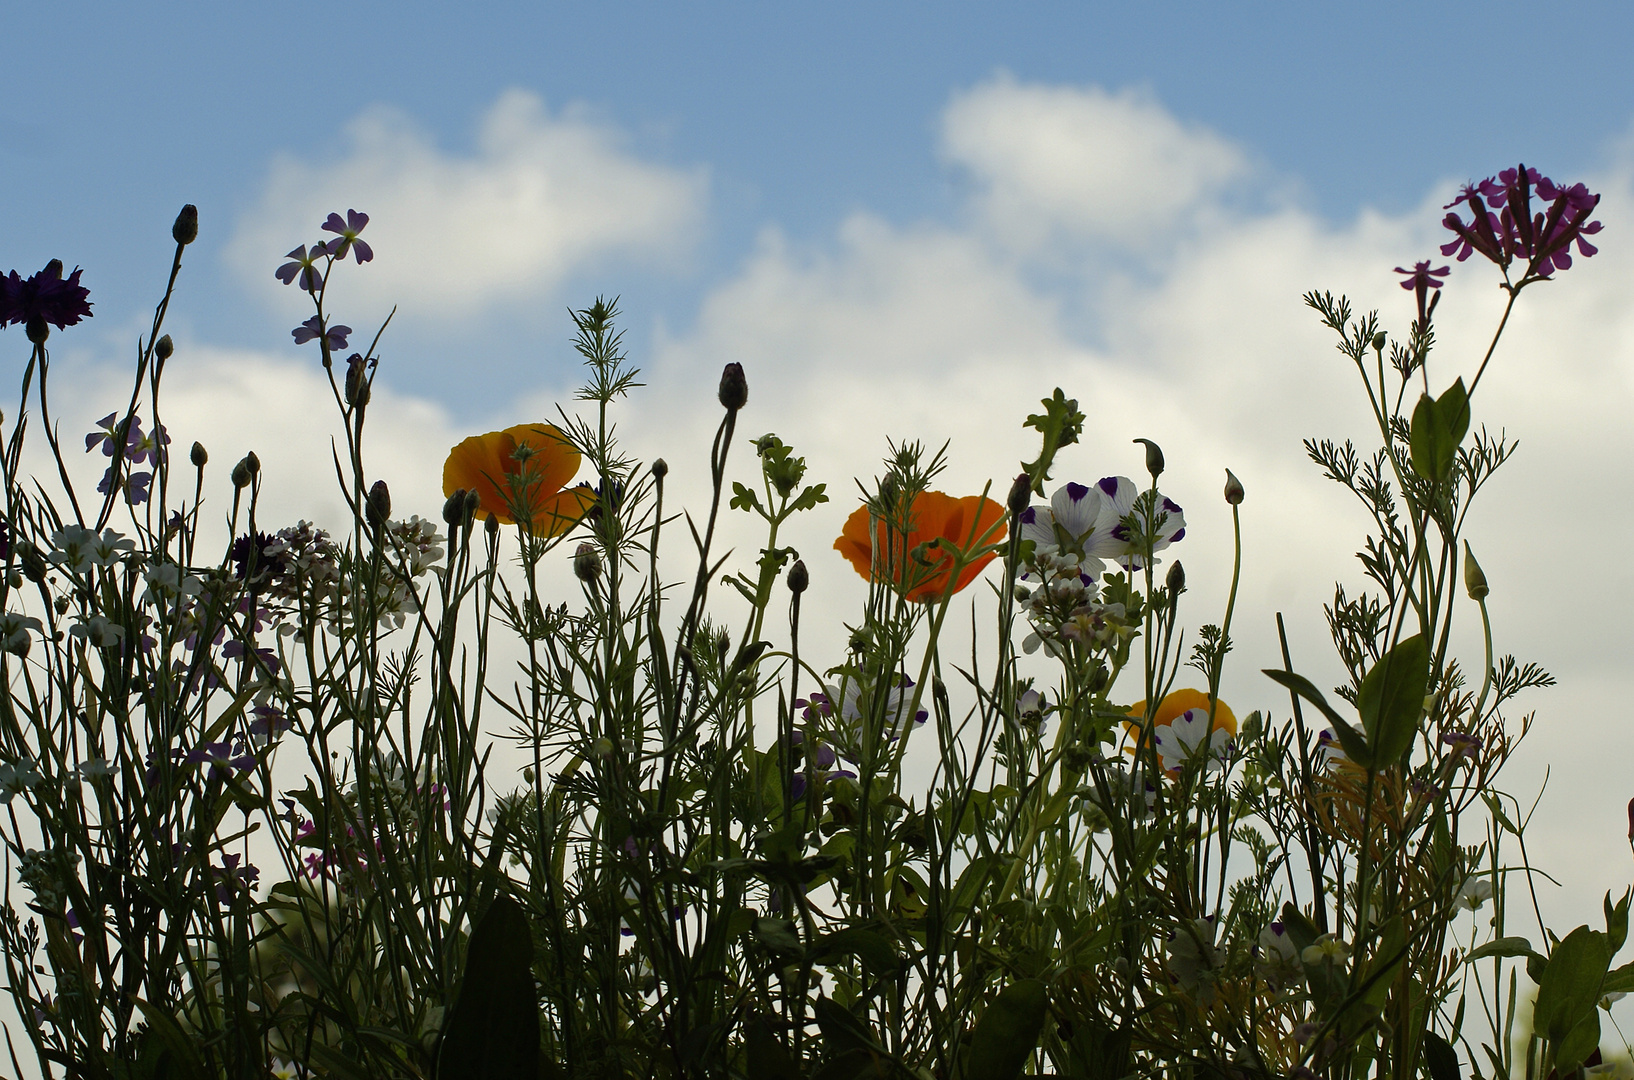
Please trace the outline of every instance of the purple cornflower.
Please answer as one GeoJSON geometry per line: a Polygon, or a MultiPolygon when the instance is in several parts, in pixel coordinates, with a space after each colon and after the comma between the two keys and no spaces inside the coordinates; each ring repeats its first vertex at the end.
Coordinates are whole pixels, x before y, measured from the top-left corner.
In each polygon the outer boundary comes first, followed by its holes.
{"type": "Polygon", "coordinates": [[[351,327],[336,324],[325,329],[319,316],[315,315],[291,331],[295,344],[299,345],[322,337],[327,340],[330,351],[338,351],[346,346],[351,327]]]}
{"type": "Polygon", "coordinates": [[[1426,302],[1429,290],[1439,290],[1445,282],[1437,279],[1446,277],[1450,272],[1450,267],[1445,266],[1437,270],[1430,269],[1430,260],[1417,261],[1412,270],[1396,267],[1395,272],[1409,276],[1400,284],[1403,289],[1414,291],[1418,309],[1418,324],[1421,330],[1428,325],[1429,309],[1426,302]]]}
{"type": "Polygon", "coordinates": [[[373,252],[368,243],[360,239],[359,235],[369,222],[368,214],[349,209],[344,222],[338,213],[331,213],[322,226],[323,230],[338,234],[335,239],[328,241],[326,249],[328,254],[343,260],[350,249],[359,265],[373,259],[373,252]]]}
{"type": "Polygon", "coordinates": [[[39,272],[25,279],[14,270],[0,278],[0,328],[15,323],[24,324],[31,340],[44,340],[48,323],[62,329],[92,315],[88,299],[88,290],[79,284],[81,269],[77,267],[67,279],[63,280],[63,262],[53,259],[39,272]]]}
{"type": "Polygon", "coordinates": [[[1526,261],[1524,278],[1547,278],[1556,270],[1572,266],[1571,244],[1576,242],[1581,256],[1590,257],[1599,250],[1584,238],[1599,232],[1603,223],[1589,220],[1600,200],[1581,183],[1564,188],[1532,168],[1518,166],[1478,183],[1467,184],[1446,210],[1467,203],[1472,217],[1466,224],[1456,212],[1449,212],[1443,222],[1456,238],[1441,247],[1442,255],[1454,255],[1461,262],[1476,250],[1505,270],[1518,257],[1526,261]],[[1533,211],[1532,192],[1549,202],[1547,210],[1533,211]]]}
{"type": "Polygon", "coordinates": [[[320,241],[312,246],[310,250],[304,245],[300,245],[285,257],[293,261],[284,264],[275,271],[275,276],[285,284],[292,284],[299,278],[301,290],[316,293],[322,282],[322,273],[314,262],[328,253],[325,244],[320,241]]]}

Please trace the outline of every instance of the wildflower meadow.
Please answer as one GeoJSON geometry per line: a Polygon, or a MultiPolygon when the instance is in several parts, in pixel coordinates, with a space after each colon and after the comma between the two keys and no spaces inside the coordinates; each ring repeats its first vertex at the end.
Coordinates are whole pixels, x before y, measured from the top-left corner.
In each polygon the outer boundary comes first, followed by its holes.
{"type": "Polygon", "coordinates": [[[1103,463],[1079,455],[1095,387],[1038,386],[1038,412],[1013,418],[1037,447],[1031,461],[992,461],[982,490],[942,490],[946,449],[859,430],[884,456],[877,476],[832,478],[775,432],[793,402],[759,401],[751,364],[672,407],[718,418],[713,441],[667,452],[708,462],[708,500],[677,506],[665,459],[637,460],[618,441],[621,403],[643,390],[610,298],[570,313],[584,385],[556,411],[449,447],[440,506],[397,507],[371,456],[369,409],[389,324],[355,330],[330,303],[330,282],[373,269],[368,213],[339,208],[265,271],[311,304],[291,339],[327,376],[338,424],[331,476],[352,512],[344,523],[268,520],[260,501],[273,477],[255,453],[227,462],[164,423],[169,307],[201,219],[191,204],[175,219],[171,267],[116,411],[99,418],[52,394],[53,348],[94,313],[94,296],[64,261],[0,278],[0,346],[22,378],[1,423],[0,816],[7,870],[0,938],[11,1005],[2,1070],[89,1080],[302,1078],[895,1080],[1381,1078],[1563,1080],[1598,1068],[1608,1003],[1634,988],[1626,955],[1631,894],[1608,895],[1575,926],[1544,926],[1534,887],[1549,858],[1524,846],[1531,796],[1504,788],[1504,764],[1549,715],[1547,670],[1505,651],[1466,514],[1511,453],[1526,416],[1484,416],[1480,390],[1523,292],[1570,287],[1573,262],[1596,254],[1598,195],[1519,165],[1454,193],[1438,255],[1402,268],[1400,310],[1357,311],[1333,282],[1311,282],[1309,316],[1330,330],[1342,362],[1374,422],[1369,442],[1321,438],[1285,448],[1356,498],[1372,525],[1333,565],[1359,551],[1368,586],[1333,590],[1326,641],[1281,639],[1272,656],[1237,650],[1232,623],[1241,573],[1276,553],[1244,549],[1240,521],[1254,512],[1254,477],[1218,469],[1236,540],[1226,596],[1187,591],[1187,511],[1165,492],[1161,431],[1103,463]],[[1483,352],[1437,350],[1434,311],[1451,274],[1503,289],[1506,305],[1483,352]],[[819,557],[828,576],[855,570],[868,592],[838,632],[842,655],[816,655],[803,611],[819,557]],[[788,547],[794,520],[832,522],[833,552],[788,547]],[[726,518],[756,522],[757,548],[721,550],[726,518]],[[1257,671],[1249,701],[1220,699],[1227,666],[1257,671]],[[1319,687],[1300,667],[1336,655],[1346,680],[1319,687]],[[93,491],[70,476],[86,455],[106,469],[93,491]]]}

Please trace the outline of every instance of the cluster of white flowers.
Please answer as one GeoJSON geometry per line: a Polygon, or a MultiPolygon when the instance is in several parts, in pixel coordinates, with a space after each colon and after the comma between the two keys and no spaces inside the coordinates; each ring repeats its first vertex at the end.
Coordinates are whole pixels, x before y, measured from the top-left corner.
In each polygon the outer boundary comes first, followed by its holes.
{"type": "Polygon", "coordinates": [[[89,573],[93,568],[113,565],[135,551],[135,543],[111,528],[100,533],[77,525],[67,525],[55,532],[50,540],[54,549],[48,558],[51,563],[68,573],[77,576],[89,573]]]}
{"type": "Polygon", "coordinates": [[[1042,647],[1059,656],[1065,640],[1100,650],[1112,646],[1129,630],[1123,620],[1127,610],[1119,603],[1101,603],[1095,577],[1105,566],[1097,559],[1090,559],[1088,567],[1078,555],[1036,551],[1029,563],[1028,576],[1041,578],[1036,588],[1018,584],[1015,591],[1016,600],[1023,605],[1032,629],[1023,642],[1023,650],[1030,654],[1042,647]]]}
{"type": "Polygon", "coordinates": [[[387,543],[408,571],[406,578],[394,558],[388,558],[371,597],[353,585],[342,551],[326,531],[305,520],[279,531],[262,550],[262,556],[272,568],[262,592],[267,599],[292,610],[315,611],[320,619],[332,626],[350,626],[356,618],[359,606],[372,607],[382,627],[400,627],[420,610],[412,582],[428,573],[440,573],[445,540],[434,523],[416,515],[401,521],[388,521],[384,530],[387,543]]]}

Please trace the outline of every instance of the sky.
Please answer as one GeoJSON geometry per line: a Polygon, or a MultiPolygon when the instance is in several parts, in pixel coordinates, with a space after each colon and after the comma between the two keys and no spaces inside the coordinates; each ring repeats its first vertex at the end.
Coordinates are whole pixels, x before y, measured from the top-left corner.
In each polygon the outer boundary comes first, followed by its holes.
{"type": "MultiPolygon", "coordinates": [[[[1089,432],[1060,462],[1058,481],[1141,474],[1137,437],[1158,440],[1170,462],[1163,489],[1186,509],[1190,625],[1218,621],[1229,572],[1230,518],[1219,491],[1228,466],[1244,481],[1245,568],[1226,694],[1238,713],[1287,706],[1257,670],[1275,665],[1273,613],[1286,613],[1297,665],[1324,686],[1340,679],[1320,613],[1336,578],[1356,586],[1364,517],[1302,457],[1306,436],[1368,437],[1361,389],[1299,297],[1311,287],[1347,293],[1403,335],[1413,311],[1391,268],[1438,255],[1442,209],[1463,182],[1524,162],[1603,193],[1601,253],[1526,294],[1476,398],[1476,419],[1522,443],[1471,515],[1468,534],[1490,579],[1498,648],[1545,664],[1562,684],[1517,703],[1538,717],[1508,785],[1528,802],[1550,770],[1532,841],[1563,886],[1543,896],[1557,929],[1598,919],[1600,894],[1629,882],[1622,818],[1634,745],[1622,697],[1634,576],[1621,550],[1628,530],[1634,323],[1627,300],[1634,263],[1634,84],[1623,75],[1634,10],[1617,3],[1535,5],[1094,3],[749,5],[493,4],[455,17],[441,4],[29,6],[8,13],[0,118],[0,268],[32,272],[52,257],[83,267],[96,317],[52,339],[64,432],[109,412],[169,265],[169,225],[182,202],[197,203],[201,221],[167,325],[178,345],[165,396],[169,430],[229,464],[251,448],[267,463],[267,518],[337,520],[341,502],[326,486],[333,417],[315,350],[289,337],[309,312],[272,271],[332,210],[365,210],[376,260],[337,271],[330,309],[365,336],[398,309],[382,341],[370,447],[401,511],[437,515],[442,458],[464,435],[551,416],[579,377],[566,309],[619,295],[630,355],[650,383],[618,414],[633,453],[669,460],[676,489],[698,507],[722,363],[743,362],[751,393],[739,430],[790,440],[835,497],[790,534],[813,570],[812,648],[838,652],[864,584],[828,546],[894,437],[949,444],[949,491],[1003,490],[1033,446],[1019,422],[1058,385],[1086,407],[1089,432]]],[[[1501,307],[1495,271],[1477,259],[1455,265],[1439,311],[1435,382],[1473,374],[1501,307]]],[[[0,334],[0,367],[20,373],[27,345],[18,331],[0,334]]],[[[758,538],[734,521],[726,540],[752,553],[758,538]]],[[[734,477],[750,480],[750,453],[738,446],[734,477]]]]}

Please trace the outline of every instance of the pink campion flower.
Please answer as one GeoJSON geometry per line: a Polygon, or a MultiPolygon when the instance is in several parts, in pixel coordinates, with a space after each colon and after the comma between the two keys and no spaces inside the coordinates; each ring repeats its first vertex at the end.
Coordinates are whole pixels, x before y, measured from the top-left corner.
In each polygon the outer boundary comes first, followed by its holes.
{"type": "Polygon", "coordinates": [[[1396,267],[1395,272],[1409,276],[1400,284],[1403,289],[1414,291],[1418,309],[1418,323],[1421,329],[1428,325],[1429,310],[1426,301],[1430,290],[1439,290],[1445,282],[1437,279],[1446,277],[1450,272],[1450,267],[1445,266],[1437,270],[1430,269],[1430,260],[1416,262],[1412,270],[1396,267]]]}
{"type": "Polygon", "coordinates": [[[1455,255],[1460,262],[1476,250],[1505,270],[1517,257],[1526,261],[1524,278],[1545,278],[1572,265],[1571,245],[1575,242],[1582,257],[1591,257],[1599,250],[1584,238],[1602,230],[1602,223],[1590,219],[1600,199],[1580,183],[1565,188],[1533,169],[1521,165],[1480,182],[1468,184],[1446,209],[1466,203],[1472,214],[1467,223],[1455,211],[1448,213],[1443,223],[1456,237],[1440,248],[1443,255],[1455,255]],[[1547,210],[1533,210],[1532,193],[1549,203],[1547,210]]]}
{"type": "Polygon", "coordinates": [[[336,238],[327,242],[327,253],[339,259],[344,259],[350,249],[359,265],[373,259],[372,247],[358,236],[370,221],[367,214],[348,209],[344,222],[338,213],[331,213],[322,226],[323,230],[338,234],[336,238]]]}

